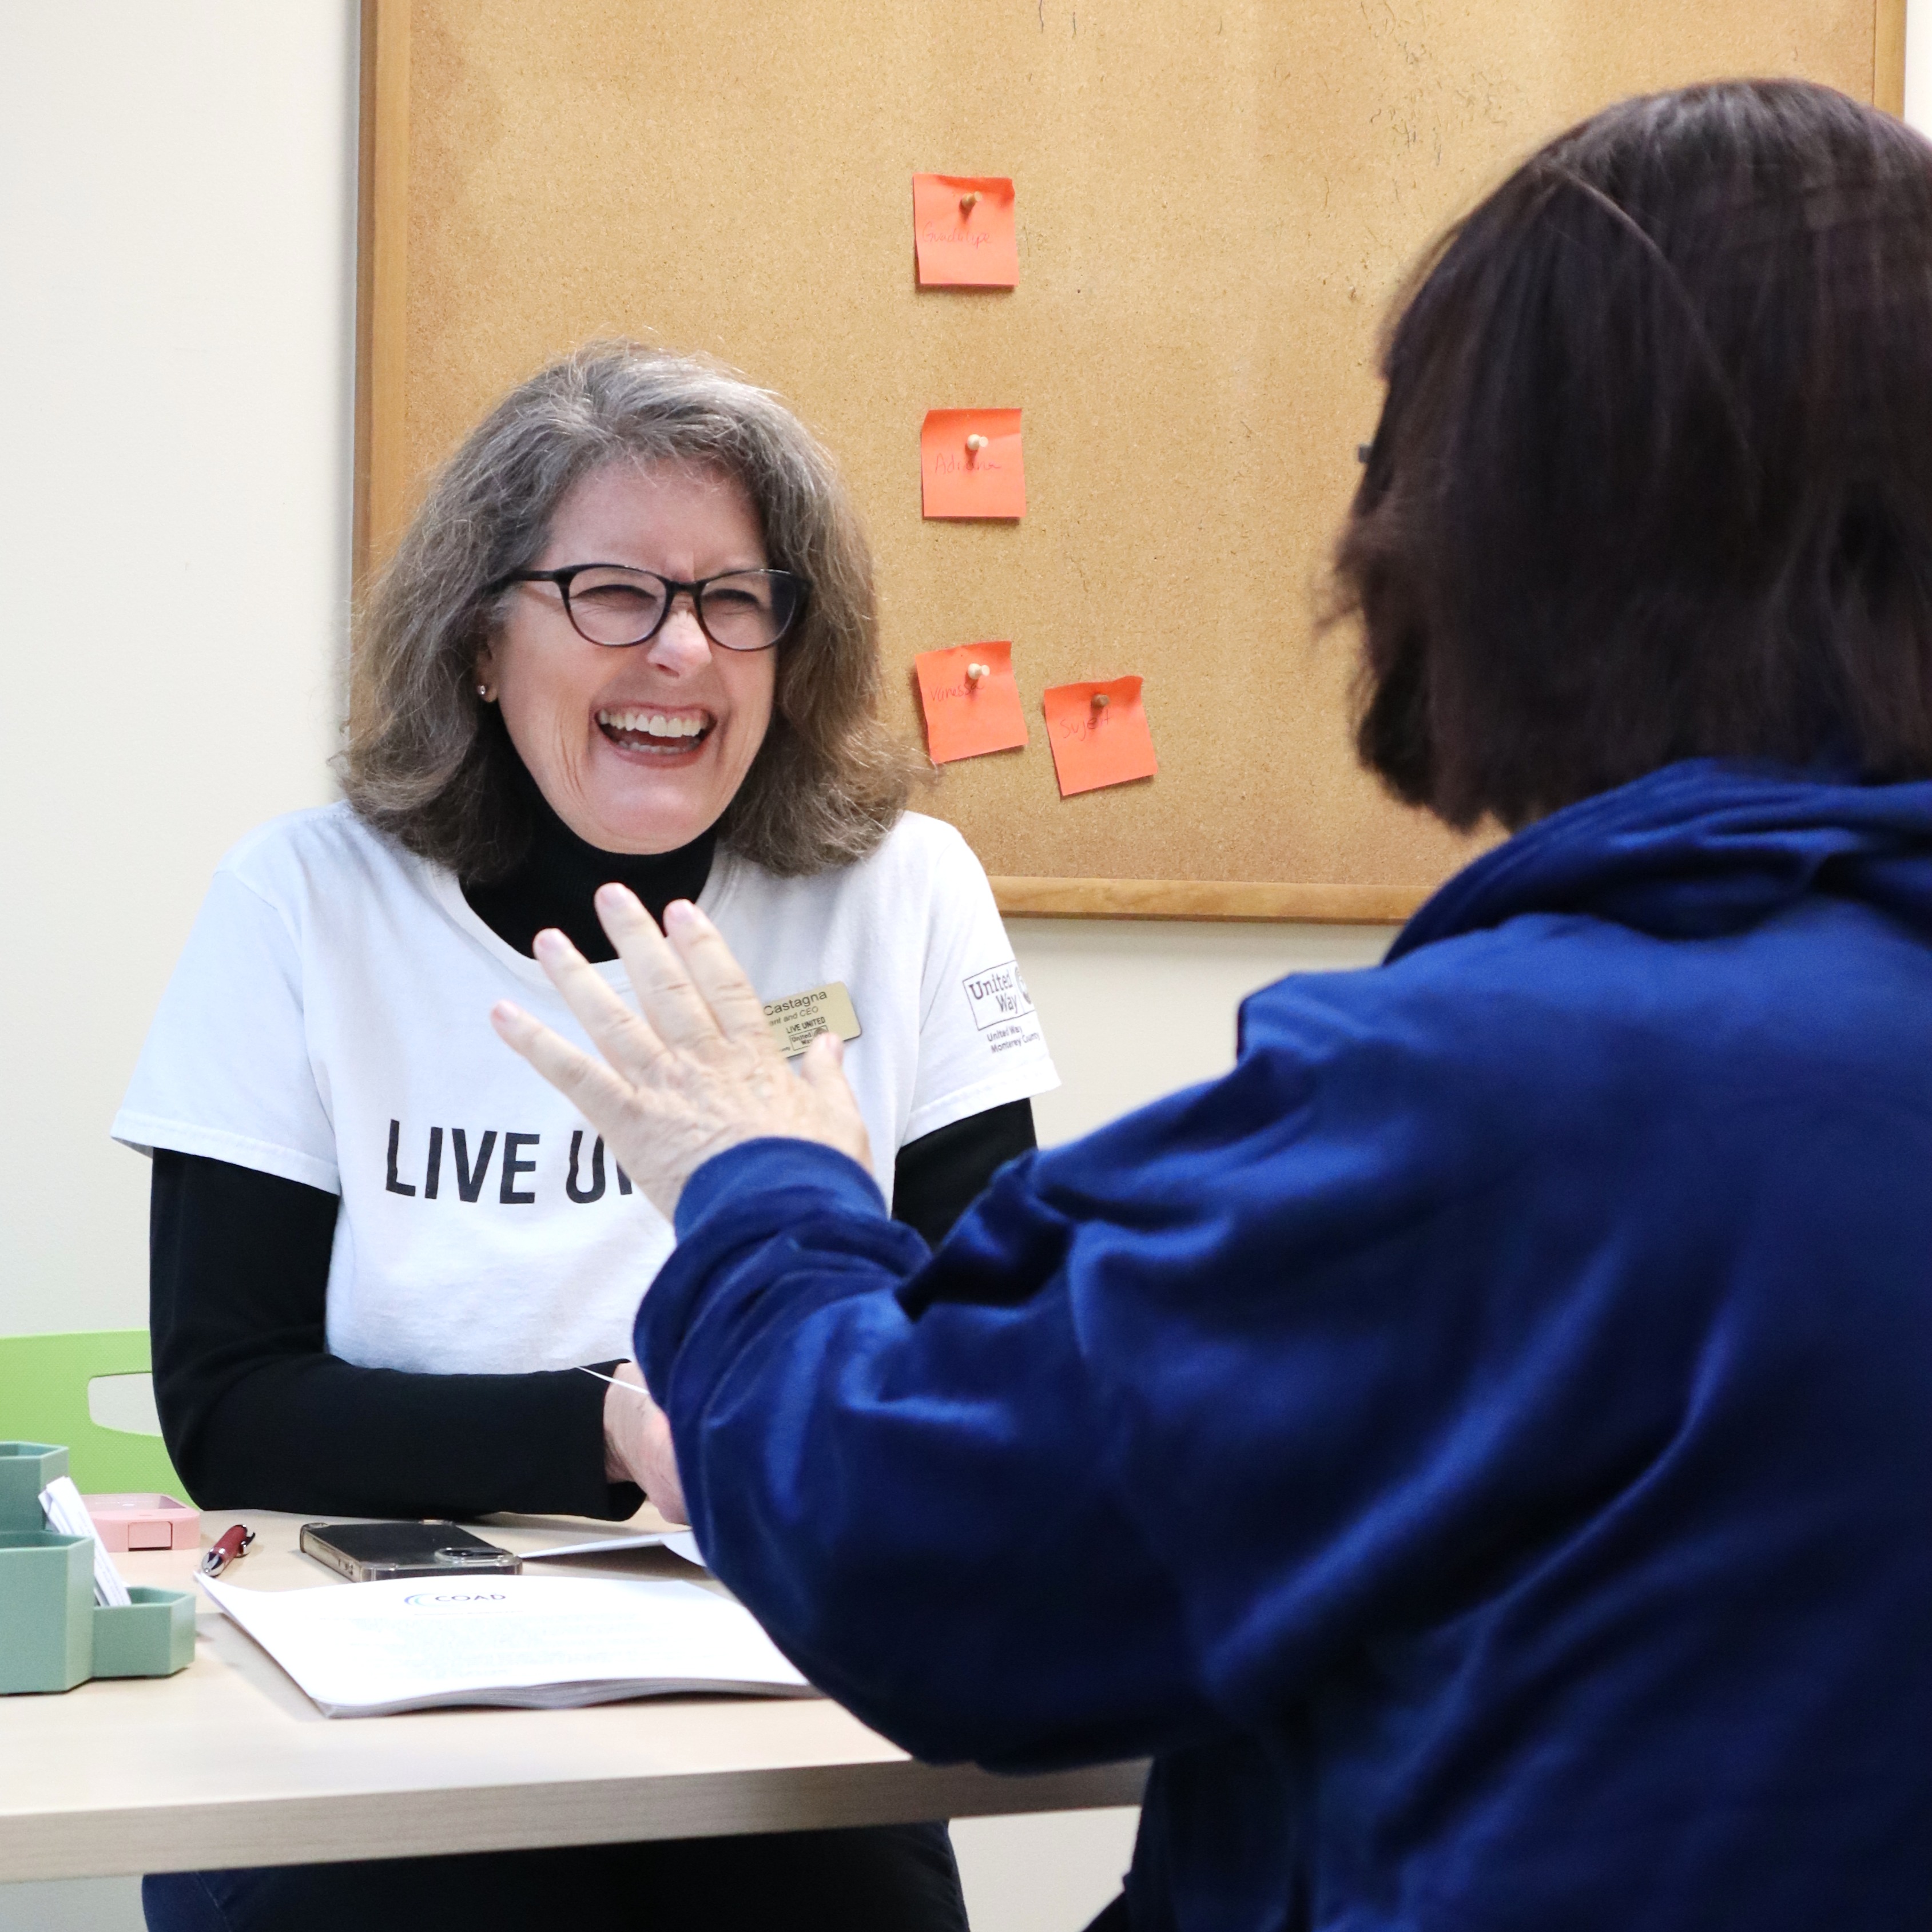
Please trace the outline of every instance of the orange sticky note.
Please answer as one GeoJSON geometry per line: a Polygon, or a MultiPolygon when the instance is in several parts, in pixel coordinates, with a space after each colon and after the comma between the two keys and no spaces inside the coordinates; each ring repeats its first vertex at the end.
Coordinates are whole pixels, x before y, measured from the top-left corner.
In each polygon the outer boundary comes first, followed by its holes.
{"type": "Polygon", "coordinates": [[[913,179],[917,278],[920,286],[1016,286],[1018,272],[1014,188],[1011,178],[918,174],[913,179]]]}
{"type": "Polygon", "coordinates": [[[1019,409],[1000,410],[937,410],[927,412],[920,436],[922,516],[928,519],[1018,519],[1025,514],[1025,495],[1019,409]]]}
{"type": "Polygon", "coordinates": [[[914,661],[932,760],[937,764],[1026,745],[1028,728],[1011,664],[1011,644],[1002,640],[936,650],[920,655],[914,661]]]}
{"type": "Polygon", "coordinates": [[[1136,675],[1108,681],[1081,682],[1047,688],[1042,703],[1061,796],[1156,775],[1157,766],[1148,723],[1141,698],[1142,680],[1136,675]]]}

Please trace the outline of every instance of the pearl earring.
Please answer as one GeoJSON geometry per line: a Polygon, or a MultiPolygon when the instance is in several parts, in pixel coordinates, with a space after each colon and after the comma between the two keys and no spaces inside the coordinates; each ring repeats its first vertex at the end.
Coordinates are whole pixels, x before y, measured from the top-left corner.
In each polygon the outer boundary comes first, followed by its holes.
{"type": "Polygon", "coordinates": [[[479,681],[476,688],[477,694],[480,698],[487,702],[490,699],[490,688],[488,683],[479,681]]]}

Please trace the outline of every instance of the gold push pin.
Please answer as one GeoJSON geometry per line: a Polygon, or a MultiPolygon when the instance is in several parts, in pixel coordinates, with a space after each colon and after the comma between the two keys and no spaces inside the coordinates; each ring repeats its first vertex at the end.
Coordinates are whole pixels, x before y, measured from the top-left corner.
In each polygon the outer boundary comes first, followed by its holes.
{"type": "Polygon", "coordinates": [[[1096,692],[1091,695],[1091,707],[1096,711],[1102,711],[1107,708],[1110,701],[1108,694],[1103,692],[1096,692]]]}
{"type": "Polygon", "coordinates": [[[976,456],[988,447],[988,439],[985,435],[976,433],[968,435],[965,440],[965,448],[970,457],[976,456]]]}
{"type": "Polygon", "coordinates": [[[967,668],[966,675],[970,682],[976,685],[989,674],[989,668],[983,663],[971,662],[967,668]]]}
{"type": "Polygon", "coordinates": [[[981,199],[979,191],[974,190],[963,194],[960,198],[959,205],[963,214],[969,214],[981,199]]]}

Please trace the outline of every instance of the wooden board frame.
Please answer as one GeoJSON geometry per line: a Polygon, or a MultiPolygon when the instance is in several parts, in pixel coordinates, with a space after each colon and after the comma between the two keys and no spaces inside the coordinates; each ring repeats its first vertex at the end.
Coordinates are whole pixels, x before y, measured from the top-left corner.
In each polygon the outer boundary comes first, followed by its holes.
{"type": "Polygon", "coordinates": [[[410,0],[361,0],[360,56],[352,578],[358,598],[374,558],[386,554],[401,529],[406,498],[405,446],[399,428],[404,419],[406,358],[410,30],[410,0]]]}
{"type": "Polygon", "coordinates": [[[1884,112],[1900,118],[1904,115],[1906,74],[1906,26],[1909,0],[1876,0],[1874,40],[1873,100],[1884,112]]]}
{"type": "MultiPolygon", "coordinates": [[[[372,560],[384,555],[400,532],[410,507],[410,480],[404,436],[410,260],[410,0],[361,0],[361,70],[352,572],[358,596],[372,560]]],[[[1428,890],[1377,884],[994,876],[992,882],[1001,910],[1008,916],[1280,922],[1400,923],[1428,896],[1428,890]]],[[[1906,0],[1874,0],[1872,99],[1887,112],[1903,113],[1906,0]]]]}

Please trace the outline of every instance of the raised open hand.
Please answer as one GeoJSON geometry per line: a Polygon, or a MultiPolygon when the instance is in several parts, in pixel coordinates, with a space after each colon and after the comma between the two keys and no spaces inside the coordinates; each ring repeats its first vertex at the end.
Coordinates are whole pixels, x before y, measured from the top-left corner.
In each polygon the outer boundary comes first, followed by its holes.
{"type": "Polygon", "coordinates": [[[662,934],[633,892],[613,884],[596,894],[598,916],[626,970],[639,1006],[628,1006],[561,932],[548,930],[536,938],[536,957],[603,1057],[602,1060],[572,1045],[510,1002],[499,1002],[490,1016],[498,1034],[582,1112],[646,1198],[669,1218],[686,1179],[704,1161],[740,1142],[768,1136],[810,1139],[837,1148],[870,1169],[868,1138],[855,1099],[841,1071],[842,1047],[836,1035],[822,1034],[806,1052],[796,1076],[774,1040],[757,994],[710,920],[688,902],[669,906],[662,934]]]}

